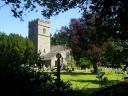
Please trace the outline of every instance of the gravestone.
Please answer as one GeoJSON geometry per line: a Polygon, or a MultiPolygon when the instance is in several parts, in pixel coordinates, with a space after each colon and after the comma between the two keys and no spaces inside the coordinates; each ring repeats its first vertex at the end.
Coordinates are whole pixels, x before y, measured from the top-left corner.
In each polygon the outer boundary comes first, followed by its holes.
{"type": "Polygon", "coordinates": [[[98,78],[100,82],[102,80],[105,73],[106,72],[99,72],[96,77],[97,78],[98,78]]]}

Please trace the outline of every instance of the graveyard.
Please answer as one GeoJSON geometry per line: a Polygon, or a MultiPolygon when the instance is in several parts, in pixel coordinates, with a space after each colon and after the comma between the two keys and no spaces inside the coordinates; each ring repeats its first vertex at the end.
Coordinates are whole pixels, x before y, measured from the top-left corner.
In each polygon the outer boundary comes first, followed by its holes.
{"type": "Polygon", "coordinates": [[[0,3],[1,20],[0,25],[0,81],[1,93],[0,95],[5,96],[128,96],[128,0],[1,0],[0,3]]]}
{"type": "Polygon", "coordinates": [[[111,67],[109,70],[105,70],[105,67],[103,71],[104,72],[105,72],[104,76],[102,77],[103,81],[103,82],[98,79],[97,76],[97,75],[92,74],[89,69],[88,72],[85,72],[85,70],[78,70],[71,72],[62,71],[61,74],[61,79],[65,81],[69,81],[72,85],[73,90],[80,90],[84,93],[88,94],[92,93],[97,90],[101,88],[103,88],[107,86],[110,86],[124,80],[124,76],[125,76],[123,72],[121,73],[122,72],[117,73],[119,72],[114,72],[114,70],[112,71],[111,67]],[[105,78],[107,78],[106,82],[105,80],[104,77],[105,78]]]}

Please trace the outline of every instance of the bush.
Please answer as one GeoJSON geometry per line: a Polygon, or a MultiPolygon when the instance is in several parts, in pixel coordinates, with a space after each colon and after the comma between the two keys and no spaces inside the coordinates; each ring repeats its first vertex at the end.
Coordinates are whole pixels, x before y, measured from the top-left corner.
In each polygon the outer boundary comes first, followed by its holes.
{"type": "Polygon", "coordinates": [[[102,88],[95,92],[89,95],[90,96],[128,96],[127,93],[128,95],[128,82],[127,81],[123,81],[121,82],[120,82],[116,84],[103,88],[102,88]]]}
{"type": "MultiPolygon", "coordinates": [[[[1,74],[0,84],[1,88],[1,95],[5,96],[9,93],[10,96],[56,96],[57,92],[57,88],[56,86],[57,84],[56,79],[52,73],[42,72],[34,72],[36,71],[29,69],[31,68],[22,68],[20,67],[15,70],[10,70],[10,71],[3,74],[1,74]]],[[[70,90],[70,84],[71,83],[67,82],[60,81],[60,86],[61,92],[65,92],[69,90],[70,90]]]]}
{"type": "Polygon", "coordinates": [[[102,81],[103,83],[103,85],[107,86],[108,85],[108,81],[109,81],[107,77],[104,77],[102,81]]]}

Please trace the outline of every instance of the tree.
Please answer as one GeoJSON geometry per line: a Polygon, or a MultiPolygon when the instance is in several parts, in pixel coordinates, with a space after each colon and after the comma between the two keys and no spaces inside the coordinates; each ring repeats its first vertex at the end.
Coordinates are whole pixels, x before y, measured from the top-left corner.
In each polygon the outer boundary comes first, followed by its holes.
{"type": "Polygon", "coordinates": [[[88,68],[92,66],[91,61],[86,57],[82,57],[84,58],[80,58],[80,64],[81,68],[86,69],[84,68],[88,68]]]}
{"type": "MultiPolygon", "coordinates": [[[[36,52],[33,43],[28,39],[23,37],[16,34],[13,34],[7,35],[3,33],[0,33],[0,76],[1,94],[3,95],[7,95],[9,92],[9,95],[16,96],[55,96],[57,91],[57,85],[56,74],[44,72],[40,70],[34,70],[32,65],[37,64],[38,69],[39,68],[41,67],[40,64],[42,64],[42,57],[41,59],[40,54],[34,53],[36,52]]],[[[61,92],[69,91],[70,89],[70,83],[66,82],[60,81],[60,88],[61,92]]]]}
{"type": "Polygon", "coordinates": [[[127,42],[123,42],[122,44],[122,42],[118,40],[119,41],[115,40],[117,41],[113,40],[115,41],[112,40],[109,40],[109,42],[107,42],[104,44],[105,48],[106,46],[105,51],[102,57],[103,57],[104,61],[106,64],[106,66],[119,67],[121,67],[122,63],[124,66],[124,63],[127,67],[128,66],[127,63],[128,65],[127,60],[127,52],[128,54],[127,46],[128,48],[127,42]]]}
{"type": "MultiPolygon", "coordinates": [[[[0,73],[1,80],[0,78],[1,83],[0,81],[1,89],[1,94],[4,95],[9,95],[7,94],[14,96],[56,96],[57,92],[57,85],[56,76],[53,76],[56,74],[50,73],[50,74],[47,72],[39,72],[39,71],[37,72],[33,70],[29,67],[19,67],[15,70],[8,70],[8,72],[6,72],[6,74],[1,75],[0,73]]],[[[62,93],[63,95],[64,96],[68,96],[63,94],[65,92],[66,92],[70,91],[71,87],[70,88],[70,83],[68,82],[63,82],[61,79],[60,84],[61,95],[62,93]]]]}
{"type": "Polygon", "coordinates": [[[128,1],[124,0],[92,0],[92,5],[90,6],[92,11],[93,12],[98,14],[100,18],[100,20],[96,23],[99,25],[97,29],[100,30],[104,29],[103,30],[102,33],[107,34],[107,38],[112,38],[113,40],[111,46],[107,46],[109,47],[107,51],[106,52],[107,59],[108,61],[109,59],[113,66],[121,66],[119,65],[123,63],[127,64],[127,53],[128,53],[127,49],[128,33],[127,35],[128,29],[128,19],[127,21],[128,13],[127,11],[128,1]]]}
{"type": "Polygon", "coordinates": [[[99,31],[96,30],[96,27],[95,22],[97,17],[95,15],[91,15],[89,14],[86,18],[82,17],[84,18],[76,19],[72,19],[70,23],[68,28],[65,27],[65,32],[67,32],[68,36],[68,46],[72,49],[72,53],[74,57],[77,62],[77,65],[81,64],[80,63],[80,58],[86,57],[89,58],[89,59],[93,65],[94,71],[96,74],[98,70],[97,68],[97,64],[100,60],[103,53],[102,46],[103,48],[104,38],[101,34],[98,34],[99,31]]]}
{"type": "Polygon", "coordinates": [[[63,45],[67,44],[68,40],[68,35],[65,31],[66,27],[61,27],[61,28],[58,33],[56,33],[52,36],[51,40],[51,44],[54,45],[63,45]]]}
{"type": "MultiPolygon", "coordinates": [[[[88,11],[92,13],[96,13],[99,15],[100,19],[101,20],[105,21],[99,25],[105,25],[107,30],[104,30],[106,33],[115,38],[127,39],[128,35],[127,36],[128,26],[128,19],[127,21],[128,14],[127,10],[128,2],[127,0],[26,0],[21,1],[19,0],[3,0],[1,1],[5,3],[5,5],[9,5],[13,14],[14,17],[18,17],[18,18],[22,17],[22,16],[25,12],[26,11],[36,11],[40,7],[43,9],[41,10],[40,10],[43,16],[48,17],[55,15],[61,12],[64,12],[70,9],[78,7],[86,14],[87,10],[88,11]]],[[[2,5],[1,6],[2,8],[2,5]]]]}
{"type": "Polygon", "coordinates": [[[1,65],[0,63],[1,68],[6,67],[7,69],[7,65],[9,67],[13,67],[11,68],[22,65],[23,64],[28,64],[28,62],[33,53],[34,53],[35,49],[34,45],[33,45],[32,41],[31,41],[28,39],[23,38],[23,37],[16,34],[13,34],[7,35],[3,33],[0,33],[0,59],[1,65]]]}
{"type": "Polygon", "coordinates": [[[64,12],[70,9],[78,7],[83,11],[83,15],[84,14],[89,11],[91,13],[96,13],[99,15],[101,22],[97,24],[102,25],[104,25],[105,28],[104,33],[106,33],[115,38],[119,38],[125,40],[123,39],[127,39],[128,35],[127,33],[128,29],[128,19],[127,21],[128,14],[127,9],[128,1],[126,0],[26,0],[21,1],[19,0],[3,0],[1,1],[5,3],[5,5],[9,5],[14,16],[20,18],[25,12],[26,11],[31,11],[38,10],[39,6],[40,8],[41,6],[42,10],[40,10],[43,16],[48,17],[55,15],[61,12],[64,12]]]}
{"type": "MultiPolygon", "coordinates": [[[[128,34],[127,35],[128,29],[128,21],[127,16],[128,18],[128,11],[127,13],[128,7],[128,1],[126,0],[26,0],[21,1],[19,0],[3,0],[4,3],[11,6],[11,10],[14,16],[19,18],[22,17],[23,13],[26,11],[32,11],[37,9],[38,11],[38,7],[36,6],[40,6],[42,8],[41,12],[45,17],[49,17],[53,15],[55,15],[61,12],[64,12],[70,9],[78,7],[82,10],[84,15],[86,16],[89,14],[87,14],[88,12],[92,14],[98,14],[99,18],[97,22],[94,23],[97,25],[96,31],[100,32],[99,35],[101,34],[100,38],[101,37],[107,37],[103,40],[106,40],[111,37],[118,40],[121,40],[122,43],[127,42],[128,34]],[[102,35],[105,34],[105,36],[102,35]]],[[[80,51],[80,48],[77,47],[76,48],[80,51]]],[[[80,35],[80,37],[78,36],[80,39],[81,37],[80,35]]],[[[127,52],[125,48],[124,51],[126,51],[127,52]]],[[[78,52],[77,54],[79,55],[78,52]]],[[[96,49],[96,46],[95,47],[96,49]]]]}
{"type": "Polygon", "coordinates": [[[111,36],[116,39],[120,39],[124,40],[127,39],[128,35],[127,33],[128,29],[127,30],[128,26],[128,19],[127,21],[128,14],[127,9],[128,1],[126,0],[92,0],[92,5],[91,7],[93,12],[95,12],[99,14],[100,18],[101,19],[105,22],[107,22],[103,24],[108,28],[105,32],[107,32],[111,36]]]}
{"type": "MultiPolygon", "coordinates": [[[[28,12],[33,11],[40,11],[42,15],[44,15],[46,17],[50,17],[50,16],[58,14],[59,12],[63,12],[69,9],[74,8],[77,6],[80,7],[82,6],[82,9],[84,4],[85,6],[85,1],[87,0],[80,0],[82,1],[76,0],[69,1],[67,0],[26,0],[28,1],[24,0],[2,0],[2,2],[6,3],[3,5],[9,5],[11,9],[11,13],[12,12],[14,17],[18,18],[22,17],[23,14],[27,12],[26,11],[28,12]],[[39,10],[39,8],[42,8],[42,10],[39,10]]],[[[3,6],[2,4],[1,7],[3,6]]]]}
{"type": "Polygon", "coordinates": [[[53,36],[51,36],[51,45],[57,45],[57,34],[55,34],[57,33],[53,34],[53,36]]]}

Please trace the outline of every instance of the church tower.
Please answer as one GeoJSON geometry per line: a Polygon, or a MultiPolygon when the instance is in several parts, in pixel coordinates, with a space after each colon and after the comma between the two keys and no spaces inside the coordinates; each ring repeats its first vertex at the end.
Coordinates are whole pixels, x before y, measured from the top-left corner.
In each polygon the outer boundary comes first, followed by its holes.
{"type": "Polygon", "coordinates": [[[36,49],[38,53],[41,52],[41,55],[45,55],[50,52],[50,22],[43,20],[37,19],[29,22],[29,27],[28,25],[29,29],[28,35],[29,39],[31,39],[35,45],[36,49]]]}

